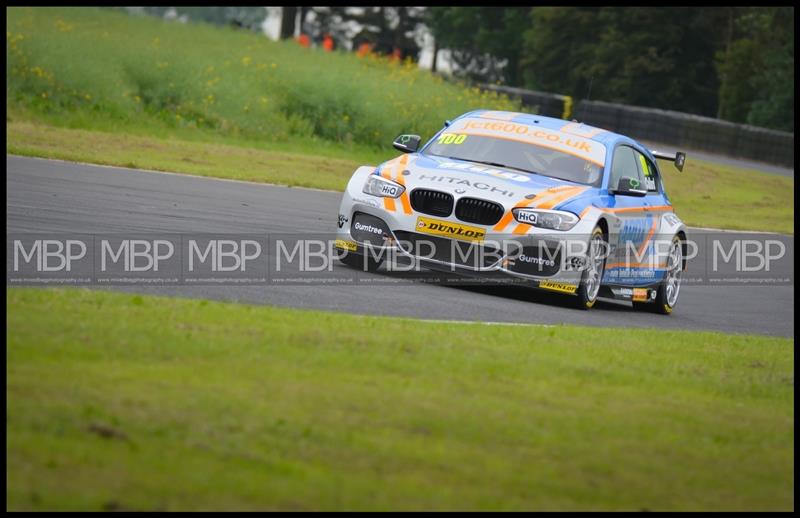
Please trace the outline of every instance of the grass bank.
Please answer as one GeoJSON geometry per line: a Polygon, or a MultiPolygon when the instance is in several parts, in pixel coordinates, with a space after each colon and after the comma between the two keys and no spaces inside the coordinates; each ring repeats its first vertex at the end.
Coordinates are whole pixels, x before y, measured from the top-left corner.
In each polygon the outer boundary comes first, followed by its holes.
{"type": "Polygon", "coordinates": [[[349,52],[328,53],[301,47],[292,41],[274,42],[261,35],[203,24],[184,24],[107,9],[63,8],[11,8],[7,10],[7,105],[36,113],[63,126],[92,129],[100,127],[166,129],[206,129],[220,136],[271,142],[319,138],[339,143],[386,147],[396,135],[409,131],[430,135],[442,127],[444,120],[477,107],[514,109],[520,106],[504,96],[450,84],[409,62],[395,62],[371,55],[361,58],[349,52]]]}
{"type": "Polygon", "coordinates": [[[183,510],[188,509],[454,509],[793,510],[793,341],[788,339],[687,332],[596,329],[567,326],[493,326],[434,323],[71,289],[7,289],[7,509],[183,510]]]}

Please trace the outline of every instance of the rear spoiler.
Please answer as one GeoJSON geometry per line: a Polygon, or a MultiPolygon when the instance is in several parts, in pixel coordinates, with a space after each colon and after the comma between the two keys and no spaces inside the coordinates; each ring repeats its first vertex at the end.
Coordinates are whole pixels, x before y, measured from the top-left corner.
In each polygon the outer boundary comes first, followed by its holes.
{"type": "Polygon", "coordinates": [[[675,167],[680,171],[682,171],[685,163],[686,158],[686,154],[683,152],[677,152],[674,154],[665,153],[653,150],[650,151],[656,159],[668,160],[669,161],[674,162],[675,167]]]}

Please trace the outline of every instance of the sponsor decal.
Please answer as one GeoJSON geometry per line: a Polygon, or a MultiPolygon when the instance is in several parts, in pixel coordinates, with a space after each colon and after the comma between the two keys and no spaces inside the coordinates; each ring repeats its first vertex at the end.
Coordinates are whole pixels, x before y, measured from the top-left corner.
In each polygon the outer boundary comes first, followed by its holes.
{"type": "Polygon", "coordinates": [[[334,241],[334,246],[339,249],[342,249],[350,251],[357,251],[357,244],[352,241],[338,239],[334,241]]]}
{"type": "Polygon", "coordinates": [[[416,227],[418,232],[468,241],[482,241],[485,236],[485,230],[481,228],[445,221],[424,217],[418,217],[416,227]]]}
{"type": "Polygon", "coordinates": [[[383,230],[377,227],[371,225],[365,224],[359,223],[361,222],[356,222],[353,227],[357,230],[364,231],[372,233],[379,235],[383,235],[383,230]]]}
{"type": "Polygon", "coordinates": [[[462,170],[474,173],[491,175],[505,180],[509,180],[517,182],[527,182],[531,181],[528,175],[506,171],[499,169],[476,164],[452,162],[443,162],[438,165],[437,168],[456,170],[462,170]]]}
{"type": "Polygon", "coordinates": [[[528,224],[535,225],[537,221],[537,214],[535,213],[525,211],[521,211],[516,213],[516,218],[519,222],[528,224]]]}
{"type": "Polygon", "coordinates": [[[651,217],[639,218],[625,222],[623,227],[618,236],[618,242],[621,244],[626,244],[630,243],[630,246],[634,246],[638,249],[644,243],[653,222],[651,217]]]}
{"type": "Polygon", "coordinates": [[[571,257],[566,260],[565,268],[568,270],[582,270],[587,261],[584,257],[571,257]]]}
{"type": "Polygon", "coordinates": [[[344,224],[348,222],[349,221],[347,217],[343,214],[339,214],[338,217],[338,228],[343,228],[344,224]]]}
{"type": "Polygon", "coordinates": [[[540,281],[538,287],[549,290],[554,291],[571,294],[575,293],[577,289],[577,285],[574,285],[560,282],[548,281],[540,281]]]}
{"type": "Polygon", "coordinates": [[[644,288],[633,288],[632,300],[635,301],[642,302],[648,300],[648,290],[644,288]]]}
{"type": "Polygon", "coordinates": [[[645,182],[646,186],[649,191],[656,191],[656,184],[655,180],[652,175],[652,167],[647,160],[643,154],[637,154],[643,172],[645,176],[645,182]]]}
{"type": "Polygon", "coordinates": [[[453,144],[458,145],[463,143],[466,139],[467,135],[462,134],[442,133],[437,140],[437,144],[442,144],[446,145],[453,144]]]}
{"type": "Polygon", "coordinates": [[[543,257],[530,256],[523,254],[517,258],[518,261],[530,264],[533,263],[533,264],[544,265],[551,267],[555,265],[555,261],[549,259],[541,258],[543,257]]]}
{"type": "Polygon", "coordinates": [[[431,182],[444,183],[456,186],[463,186],[478,190],[500,194],[500,195],[512,198],[514,197],[514,192],[506,189],[502,189],[483,182],[471,182],[465,179],[456,177],[440,175],[420,174],[419,177],[420,180],[426,180],[431,182]]]}
{"type": "Polygon", "coordinates": [[[478,136],[492,137],[512,140],[558,150],[581,158],[600,166],[605,164],[606,150],[604,145],[581,136],[560,131],[546,129],[525,124],[475,119],[466,119],[459,122],[459,127],[452,130],[457,133],[478,136]]]}
{"type": "Polygon", "coordinates": [[[385,184],[382,184],[380,190],[381,188],[381,194],[395,198],[399,195],[399,187],[385,184]]]}
{"type": "Polygon", "coordinates": [[[612,290],[613,294],[617,297],[629,299],[631,299],[633,295],[633,290],[629,288],[612,288],[612,290]]]}

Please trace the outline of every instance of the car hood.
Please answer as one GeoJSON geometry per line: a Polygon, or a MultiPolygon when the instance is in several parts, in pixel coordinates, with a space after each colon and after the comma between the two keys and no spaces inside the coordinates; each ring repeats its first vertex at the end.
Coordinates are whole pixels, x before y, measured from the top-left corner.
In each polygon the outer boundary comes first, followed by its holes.
{"type": "Polygon", "coordinates": [[[538,200],[552,200],[546,208],[555,208],[554,201],[559,205],[574,200],[578,197],[590,196],[597,193],[596,188],[534,174],[528,174],[511,169],[492,166],[461,160],[417,154],[401,156],[380,165],[375,173],[405,185],[408,194],[415,189],[421,188],[450,193],[457,200],[462,197],[478,198],[496,202],[509,209],[519,204],[538,196],[538,200]]]}

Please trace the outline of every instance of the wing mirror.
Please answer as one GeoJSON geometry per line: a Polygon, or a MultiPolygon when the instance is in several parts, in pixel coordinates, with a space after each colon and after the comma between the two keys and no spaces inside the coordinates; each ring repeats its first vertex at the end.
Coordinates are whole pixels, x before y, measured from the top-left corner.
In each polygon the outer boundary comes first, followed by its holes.
{"type": "Polygon", "coordinates": [[[640,181],[638,179],[630,177],[620,177],[617,188],[611,191],[614,194],[639,197],[646,196],[647,190],[642,188],[640,181]]]}
{"type": "Polygon", "coordinates": [[[421,141],[421,137],[417,135],[411,135],[405,134],[397,137],[393,142],[393,147],[405,153],[411,153],[416,152],[419,147],[421,141]]]}

